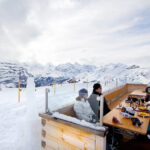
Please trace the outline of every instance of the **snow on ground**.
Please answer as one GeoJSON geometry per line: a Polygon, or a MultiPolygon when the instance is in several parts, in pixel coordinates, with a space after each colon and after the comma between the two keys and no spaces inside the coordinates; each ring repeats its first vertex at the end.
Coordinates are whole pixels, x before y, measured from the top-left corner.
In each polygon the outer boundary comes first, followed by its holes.
{"type": "MultiPolygon", "coordinates": [[[[37,114],[44,112],[45,108],[45,88],[47,87],[40,87],[35,90],[34,86],[33,79],[29,79],[28,85],[26,89],[22,89],[21,94],[21,100],[19,104],[18,101],[18,89],[14,88],[2,88],[2,91],[0,91],[0,150],[40,150],[41,127],[40,118],[37,114]]],[[[64,106],[75,102],[75,99],[78,95],[78,90],[82,88],[87,88],[87,83],[79,83],[75,85],[75,92],[74,89],[74,84],[56,85],[56,93],[54,93],[54,88],[52,87],[48,87],[46,88],[50,88],[49,99],[49,108],[50,110],[54,110],[64,106]]],[[[106,86],[106,88],[103,84],[103,91],[109,90],[117,85],[113,81],[112,83],[106,86]]],[[[89,95],[92,91],[92,87],[94,83],[90,83],[89,82],[88,87],[89,95]]]]}

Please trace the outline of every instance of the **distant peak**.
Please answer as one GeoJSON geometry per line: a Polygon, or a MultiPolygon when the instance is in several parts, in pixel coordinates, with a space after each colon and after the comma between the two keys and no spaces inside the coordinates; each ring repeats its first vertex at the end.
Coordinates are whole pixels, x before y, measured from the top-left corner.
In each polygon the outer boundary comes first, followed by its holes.
{"type": "Polygon", "coordinates": [[[136,69],[141,67],[137,65],[132,65],[126,68],[129,69],[136,69]]]}

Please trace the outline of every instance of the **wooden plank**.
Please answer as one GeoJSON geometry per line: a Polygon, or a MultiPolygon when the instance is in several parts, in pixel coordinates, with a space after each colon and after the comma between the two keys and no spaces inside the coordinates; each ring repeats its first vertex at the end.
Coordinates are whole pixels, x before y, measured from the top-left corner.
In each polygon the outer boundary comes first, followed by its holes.
{"type": "MultiPolygon", "coordinates": [[[[113,102],[109,104],[109,108],[112,109],[117,106],[120,102],[121,101],[126,98],[127,98],[128,95],[132,93],[133,94],[135,93],[132,91],[138,90],[136,91],[140,91],[140,93],[137,93],[141,95],[141,92],[144,97],[145,96],[144,92],[141,91],[144,91],[146,87],[146,85],[144,84],[127,84],[123,87],[120,87],[125,89],[124,90],[128,92],[126,93],[117,99],[113,102]]],[[[118,88],[111,90],[109,94],[109,97],[107,97],[107,92],[106,94],[106,98],[108,98],[107,102],[108,101],[111,101],[108,99],[113,99],[114,97],[113,93],[116,91],[119,95],[120,93],[120,91],[117,91],[121,89],[119,88],[117,89],[118,88]]]]}
{"type": "Polygon", "coordinates": [[[46,142],[46,147],[48,147],[48,146],[54,149],[60,149],[58,148],[62,149],[65,148],[66,150],[66,148],[70,150],[74,149],[91,150],[95,150],[95,141],[91,141],[89,140],[85,141],[85,139],[82,141],[75,136],[77,135],[72,135],[64,133],[63,134],[62,138],[57,138],[53,137],[48,134],[47,135],[44,139],[46,142]]]}
{"type": "Polygon", "coordinates": [[[96,136],[96,150],[106,150],[106,137],[102,137],[96,136]]]}
{"type": "Polygon", "coordinates": [[[41,117],[47,120],[46,122],[51,124],[55,126],[63,126],[63,128],[69,128],[67,129],[71,131],[69,132],[78,132],[79,134],[83,134],[89,136],[90,134],[92,138],[92,134],[93,135],[105,136],[105,134],[107,132],[107,128],[106,127],[106,131],[102,131],[100,131],[96,130],[81,126],[76,124],[70,123],[70,122],[58,119],[55,119],[50,116],[51,115],[44,114],[40,114],[41,117]]]}
{"type": "Polygon", "coordinates": [[[76,117],[75,113],[73,109],[74,104],[67,106],[57,110],[56,111],[60,113],[64,114],[68,116],[76,117]]]}
{"type": "Polygon", "coordinates": [[[66,141],[59,141],[59,150],[83,150],[75,146],[65,142],[66,141]]]}
{"type": "Polygon", "coordinates": [[[115,98],[122,93],[126,91],[127,91],[127,86],[123,86],[112,90],[108,93],[106,93],[104,94],[107,102],[115,98]]]}
{"type": "Polygon", "coordinates": [[[112,99],[116,97],[120,94],[125,91],[131,92],[138,89],[145,90],[146,86],[146,84],[126,84],[126,85],[119,87],[113,89],[107,92],[104,92],[105,98],[106,96],[106,101],[110,101],[112,99]]]}
{"type": "Polygon", "coordinates": [[[145,97],[146,95],[146,93],[141,90],[135,90],[129,94],[135,96],[145,97]]]}
{"type": "Polygon", "coordinates": [[[46,119],[41,119],[41,123],[44,127],[46,123],[46,119]]]}
{"type": "Polygon", "coordinates": [[[62,137],[62,129],[54,126],[48,125],[47,125],[41,129],[46,131],[46,135],[45,138],[49,136],[59,139],[63,138],[62,137]]]}
{"type": "Polygon", "coordinates": [[[46,143],[43,139],[41,142],[41,147],[44,148],[46,147],[46,143]]]}
{"type": "Polygon", "coordinates": [[[46,135],[46,131],[42,129],[42,137],[45,137],[46,135]]]}
{"type": "Polygon", "coordinates": [[[44,140],[46,144],[45,143],[45,147],[42,147],[42,149],[47,150],[59,150],[59,145],[58,141],[53,138],[49,138],[49,140],[45,139],[44,140]]]}
{"type": "Polygon", "coordinates": [[[50,149],[54,150],[58,150],[59,148],[59,143],[58,143],[61,139],[62,138],[62,134],[59,129],[59,128],[54,127],[52,128],[53,127],[48,127],[46,122],[46,125],[42,127],[42,131],[43,131],[47,132],[45,134],[45,136],[42,136],[42,140],[46,142],[45,150],[52,150],[50,149]]]}
{"type": "Polygon", "coordinates": [[[62,138],[57,137],[59,138],[52,137],[50,134],[46,134],[48,135],[43,139],[46,141],[46,147],[50,147],[54,149],[63,149],[63,148],[71,150],[74,149],[85,149],[85,147],[88,149],[92,150],[96,150],[92,147],[94,147],[95,142],[87,144],[90,146],[85,145],[87,146],[85,146],[83,142],[79,141],[78,139],[73,136],[68,135],[64,134],[63,134],[62,138]],[[89,145],[90,144],[92,145],[89,145]]]}
{"type": "Polygon", "coordinates": [[[88,136],[88,138],[84,136],[79,135],[77,131],[77,134],[64,129],[65,128],[60,128],[53,126],[49,124],[47,124],[44,128],[43,126],[43,130],[46,130],[46,135],[44,139],[45,141],[46,139],[51,140],[53,137],[53,139],[57,139],[57,141],[61,141],[61,143],[63,142],[67,144],[65,145],[72,145],[81,149],[87,149],[94,150],[95,148],[95,138],[91,140],[88,136]]]}
{"type": "Polygon", "coordinates": [[[55,122],[51,120],[48,120],[47,125],[50,126],[54,126],[58,128],[63,131],[64,131],[64,130],[69,132],[72,133],[82,136],[92,139],[95,139],[95,135],[91,133],[83,131],[84,130],[79,130],[78,128],[74,128],[71,126],[69,126],[55,122]]]}
{"type": "Polygon", "coordinates": [[[126,85],[129,93],[130,92],[131,92],[138,89],[145,90],[145,89],[147,85],[145,84],[128,84],[126,85]]]}
{"type": "Polygon", "coordinates": [[[88,138],[82,136],[76,135],[78,134],[73,134],[67,131],[64,131],[63,133],[63,137],[64,141],[65,141],[70,144],[75,145],[77,147],[78,147],[82,149],[86,149],[95,150],[95,140],[92,140],[88,138]]]}
{"type": "Polygon", "coordinates": [[[120,103],[127,98],[130,93],[129,92],[125,94],[112,103],[108,105],[111,110],[113,109],[120,103]]]}

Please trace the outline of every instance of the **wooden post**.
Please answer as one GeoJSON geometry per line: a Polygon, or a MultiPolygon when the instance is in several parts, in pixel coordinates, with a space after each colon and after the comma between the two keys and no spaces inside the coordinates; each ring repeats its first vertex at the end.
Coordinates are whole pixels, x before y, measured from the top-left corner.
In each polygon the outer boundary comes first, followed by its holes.
{"type": "Polygon", "coordinates": [[[43,128],[42,131],[42,137],[46,137],[46,132],[43,128]]]}
{"type": "Polygon", "coordinates": [[[87,91],[88,89],[88,78],[87,80],[87,91]]]}
{"type": "Polygon", "coordinates": [[[20,78],[18,81],[18,101],[20,104],[20,78]]]}
{"type": "Polygon", "coordinates": [[[116,79],[116,87],[118,87],[118,79],[116,79]]]}
{"type": "Polygon", "coordinates": [[[106,137],[104,137],[96,136],[96,150],[106,150],[106,137]]]}
{"type": "Polygon", "coordinates": [[[41,143],[42,148],[45,148],[46,147],[46,143],[47,142],[43,141],[41,143]]]}
{"type": "Polygon", "coordinates": [[[74,92],[75,90],[75,78],[74,80],[74,92]]]}
{"type": "Polygon", "coordinates": [[[46,125],[46,121],[47,120],[43,119],[41,121],[42,126],[45,126],[46,125]]]}
{"type": "Polygon", "coordinates": [[[48,94],[50,91],[47,87],[45,90],[45,113],[48,113],[49,112],[48,105],[48,94]]]}
{"type": "Polygon", "coordinates": [[[127,82],[127,77],[125,77],[125,85],[127,82]]]}
{"type": "Polygon", "coordinates": [[[104,96],[102,94],[100,97],[100,126],[103,126],[103,116],[104,102],[104,96]]]}
{"type": "Polygon", "coordinates": [[[56,77],[54,80],[54,95],[56,92],[56,77]]]}

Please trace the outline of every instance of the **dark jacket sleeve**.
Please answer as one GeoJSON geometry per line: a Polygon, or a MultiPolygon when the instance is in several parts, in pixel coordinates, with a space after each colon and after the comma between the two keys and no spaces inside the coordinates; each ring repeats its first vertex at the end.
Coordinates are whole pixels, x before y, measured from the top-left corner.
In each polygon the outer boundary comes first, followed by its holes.
{"type": "Polygon", "coordinates": [[[146,93],[150,93],[150,87],[147,87],[145,90],[146,93]]]}
{"type": "Polygon", "coordinates": [[[150,101],[150,97],[147,93],[145,101],[148,102],[150,101]]]}
{"type": "Polygon", "coordinates": [[[109,111],[110,113],[110,110],[107,103],[105,97],[104,99],[104,115],[108,113],[109,111]]]}
{"type": "MultiPolygon", "coordinates": [[[[106,101],[105,96],[104,99],[104,104],[103,115],[106,115],[109,111],[110,113],[110,110],[106,101]]],[[[100,117],[99,114],[101,113],[98,113],[98,117],[100,117]]],[[[100,107],[100,103],[99,101],[99,105],[100,107]]]]}

